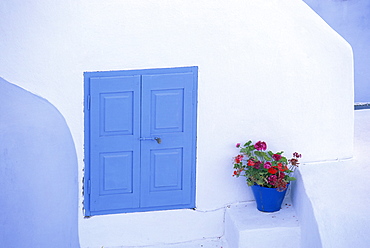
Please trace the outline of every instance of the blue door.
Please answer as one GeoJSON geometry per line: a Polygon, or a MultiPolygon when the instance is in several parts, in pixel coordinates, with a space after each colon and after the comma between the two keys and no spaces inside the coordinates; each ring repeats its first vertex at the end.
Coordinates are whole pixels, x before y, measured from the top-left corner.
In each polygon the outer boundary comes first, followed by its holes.
{"type": "Polygon", "coordinates": [[[197,67],[105,72],[85,72],[85,192],[85,212],[86,216],[104,214],[186,208],[195,208],[195,172],[196,126],[197,74],[197,67]]]}
{"type": "Polygon", "coordinates": [[[119,76],[117,77],[90,77],[90,84],[90,166],[90,208],[91,212],[119,209],[123,207],[128,208],[137,208],[139,205],[139,199],[140,195],[138,182],[140,179],[140,166],[136,166],[140,163],[140,154],[137,152],[140,148],[140,125],[139,121],[140,115],[140,76],[119,76]]]}

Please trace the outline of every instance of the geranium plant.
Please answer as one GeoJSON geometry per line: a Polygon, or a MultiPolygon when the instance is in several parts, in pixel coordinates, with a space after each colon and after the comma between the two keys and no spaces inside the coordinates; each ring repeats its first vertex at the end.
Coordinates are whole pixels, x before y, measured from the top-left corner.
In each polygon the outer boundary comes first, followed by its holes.
{"type": "Polygon", "coordinates": [[[249,141],[242,146],[239,142],[236,147],[240,149],[240,153],[234,158],[234,172],[233,176],[237,177],[241,176],[245,176],[249,186],[255,185],[259,185],[263,187],[275,188],[279,191],[283,191],[286,190],[288,183],[297,179],[291,176],[294,171],[299,164],[298,159],[302,156],[296,152],[292,154],[294,158],[288,159],[282,155],[283,151],[275,153],[271,151],[267,151],[267,147],[266,143],[262,141],[252,144],[252,141],[249,141]]]}

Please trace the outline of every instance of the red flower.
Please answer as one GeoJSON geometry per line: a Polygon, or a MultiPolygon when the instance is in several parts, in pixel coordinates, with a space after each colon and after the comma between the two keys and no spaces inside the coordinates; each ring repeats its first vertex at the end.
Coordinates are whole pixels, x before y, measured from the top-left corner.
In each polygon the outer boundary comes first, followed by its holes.
{"type": "Polygon", "coordinates": [[[281,155],[277,154],[273,154],[272,157],[275,161],[279,161],[282,157],[281,155]]]}
{"type": "Polygon", "coordinates": [[[271,162],[267,161],[266,163],[265,161],[264,168],[267,169],[271,168],[272,165],[271,162]]]}
{"type": "Polygon", "coordinates": [[[238,144],[237,142],[236,147],[239,148],[241,144],[239,142],[238,144]]]}
{"type": "Polygon", "coordinates": [[[284,179],[285,175],[285,173],[284,172],[280,172],[278,176],[280,179],[284,179]]]}
{"type": "Polygon", "coordinates": [[[235,158],[235,163],[240,163],[242,161],[243,157],[243,155],[237,155],[235,158]]]}
{"type": "Polygon", "coordinates": [[[262,150],[266,150],[267,148],[267,146],[265,142],[259,141],[254,145],[255,149],[259,150],[258,151],[262,150]]]}
{"type": "Polygon", "coordinates": [[[294,152],[293,155],[295,158],[301,158],[302,155],[296,152],[294,152]]]}
{"type": "Polygon", "coordinates": [[[247,165],[250,166],[254,166],[255,164],[256,163],[252,160],[248,160],[248,161],[247,165]]]}
{"type": "Polygon", "coordinates": [[[267,178],[267,179],[270,185],[275,185],[277,180],[277,176],[276,175],[272,175],[267,178]]]}
{"type": "Polygon", "coordinates": [[[298,167],[298,163],[299,165],[298,160],[298,159],[293,158],[289,160],[288,160],[290,164],[291,164],[298,167]]]}
{"type": "Polygon", "coordinates": [[[258,161],[256,162],[255,163],[253,167],[256,169],[260,169],[262,164],[262,162],[258,161]]]}
{"type": "Polygon", "coordinates": [[[278,163],[278,170],[282,172],[286,171],[288,168],[284,165],[282,163],[278,163]]]}
{"type": "Polygon", "coordinates": [[[268,172],[271,174],[275,174],[279,171],[276,169],[275,168],[275,167],[272,167],[268,169],[268,172]]]}

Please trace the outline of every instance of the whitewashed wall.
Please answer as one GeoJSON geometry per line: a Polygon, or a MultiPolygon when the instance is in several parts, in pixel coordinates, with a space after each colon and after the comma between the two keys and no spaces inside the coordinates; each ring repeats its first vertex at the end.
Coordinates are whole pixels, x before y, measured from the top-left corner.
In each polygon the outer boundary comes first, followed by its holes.
{"type": "Polygon", "coordinates": [[[33,247],[74,248],[79,247],[78,226],[78,197],[77,160],[76,151],[70,131],[62,115],[49,102],[26,91],[0,78],[0,212],[0,247],[33,247]]]}
{"type": "Polygon", "coordinates": [[[96,0],[64,1],[39,0],[29,1],[13,0],[0,3],[1,28],[0,53],[0,74],[3,78],[45,98],[56,106],[66,119],[74,139],[79,162],[80,182],[83,175],[83,71],[114,70],[186,66],[199,66],[197,170],[197,211],[187,210],[97,216],[83,220],[82,211],[83,196],[80,197],[79,216],[80,243],[82,247],[91,247],[129,245],[142,245],[166,242],[177,242],[208,237],[222,236],[223,206],[229,203],[253,199],[251,193],[243,181],[232,178],[231,158],[238,151],[234,148],[235,142],[265,140],[271,150],[285,150],[288,155],[295,151],[303,152],[305,162],[330,160],[352,157],[353,109],[353,91],[352,52],[350,46],[305,4],[301,0],[225,1],[195,0],[128,0],[124,1],[112,0],[100,1],[96,0]]]}
{"type": "Polygon", "coordinates": [[[349,42],[353,49],[355,69],[354,71],[355,83],[355,102],[370,102],[370,33],[370,1],[366,0],[357,0],[353,1],[343,0],[303,0],[314,10],[334,29],[349,42]]]}

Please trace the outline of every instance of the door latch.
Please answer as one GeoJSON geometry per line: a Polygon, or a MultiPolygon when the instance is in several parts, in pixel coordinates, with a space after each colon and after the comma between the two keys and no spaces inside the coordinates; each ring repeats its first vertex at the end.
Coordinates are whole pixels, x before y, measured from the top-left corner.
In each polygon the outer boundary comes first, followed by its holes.
{"type": "Polygon", "coordinates": [[[161,144],[162,141],[161,138],[157,137],[152,138],[150,137],[151,138],[147,137],[142,137],[139,139],[144,141],[147,140],[153,140],[157,141],[158,144],[161,144]]]}
{"type": "Polygon", "coordinates": [[[156,140],[158,144],[161,144],[162,141],[161,138],[157,137],[153,138],[156,140]]]}

